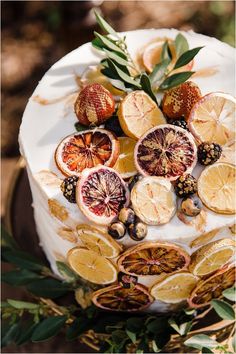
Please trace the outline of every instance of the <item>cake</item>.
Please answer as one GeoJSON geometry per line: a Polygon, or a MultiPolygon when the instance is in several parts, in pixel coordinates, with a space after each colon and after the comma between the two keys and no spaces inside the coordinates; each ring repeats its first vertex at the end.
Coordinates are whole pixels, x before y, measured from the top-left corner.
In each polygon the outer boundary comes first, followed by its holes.
{"type": "MultiPolygon", "coordinates": [[[[230,110],[235,101],[230,95],[234,95],[234,49],[218,40],[191,31],[182,33],[174,29],[135,30],[125,33],[128,51],[139,66],[146,52],[145,70],[151,72],[150,66],[157,47],[167,39],[173,52],[173,40],[181,33],[188,42],[190,48],[203,47],[185,71],[193,70],[195,74],[186,82],[200,93],[188,112],[190,133],[178,115],[172,117],[171,124],[166,116],[168,109],[179,110],[179,102],[175,103],[178,108],[168,106],[169,98],[160,93],[155,94],[164,114],[153,100],[143,91],[134,90],[135,99],[146,99],[141,107],[153,106],[156,123],[143,132],[132,133],[132,129],[122,117],[126,117],[133,92],[122,92],[117,84],[100,73],[101,53],[88,43],[69,53],[50,68],[39,83],[26,106],[20,130],[19,140],[21,153],[25,159],[33,200],[34,216],[40,243],[55,274],[61,277],[57,265],[58,261],[67,263],[80,276],[102,288],[92,294],[93,302],[104,309],[109,309],[104,299],[111,294],[119,299],[135,296],[141,301],[136,307],[126,303],[124,308],[116,303],[110,310],[140,310],[169,311],[185,305],[187,297],[191,306],[201,306],[208,302],[194,303],[196,291],[206,279],[215,279],[217,287],[222,281],[221,274],[227,273],[229,280],[226,287],[232,286],[232,255],[235,218],[231,206],[222,206],[223,211],[207,205],[207,173],[215,176],[218,170],[211,170],[213,166],[220,166],[219,173],[228,168],[233,171],[234,154],[232,134],[222,141],[216,163],[204,167],[206,146],[201,147],[203,164],[197,163],[197,150],[201,142],[195,133],[193,105],[197,106],[209,94],[217,92],[229,102],[230,110]],[[77,132],[74,125],[79,121],[86,124],[86,107],[90,107],[89,98],[84,106],[84,99],[77,95],[83,88],[97,83],[105,85],[105,110],[110,117],[114,110],[113,104],[119,105],[118,115],[121,127],[127,134],[123,134],[123,143],[135,159],[135,167],[122,175],[114,161],[119,158],[117,140],[121,150],[122,139],[115,136],[114,130],[116,123],[107,124],[109,119],[99,120],[95,114],[95,129],[93,124],[77,132]],[[112,150],[112,156],[102,166],[99,161],[89,169],[84,167],[77,173],[75,169],[68,172],[74,161],[69,164],[67,159],[73,159],[74,150],[67,153],[63,147],[73,145],[73,140],[63,140],[68,136],[84,134],[88,131],[89,140],[95,131],[107,139],[104,144],[112,144],[106,152],[112,150]],[[152,164],[155,157],[150,140],[156,134],[165,138],[168,133],[185,139],[178,151],[183,151],[183,157],[189,164],[183,175],[190,174],[190,180],[180,180],[179,163],[175,175],[161,177],[158,168],[163,166],[162,161],[152,164]],[[113,188],[119,188],[119,204],[109,218],[101,206],[110,202],[106,199],[92,209],[88,202],[99,189],[101,183],[111,183],[113,188]],[[218,256],[206,272],[199,270],[205,258],[214,254],[218,256]],[[181,194],[185,183],[192,185],[194,195],[187,194],[184,206],[181,194]],[[151,188],[158,202],[152,208],[153,198],[148,205],[147,188],[151,188]],[[63,195],[61,186],[64,179],[64,190],[69,186],[68,199],[63,195]],[[142,271],[144,257],[149,257],[148,268],[142,271]],[[196,193],[196,179],[198,183],[198,197],[196,193]],[[162,265],[155,257],[162,257],[162,265]],[[116,221],[121,208],[123,213],[116,221]],[[189,207],[194,214],[189,216],[189,207]],[[180,122],[172,124],[174,119],[180,122]],[[149,148],[149,157],[145,146],[149,148]],[[70,192],[74,188],[75,196],[70,192]],[[136,264],[136,268],[132,267],[132,262],[136,264]],[[149,46],[150,51],[145,50],[149,46]]],[[[92,94],[99,100],[100,86],[95,86],[92,94]]],[[[229,125],[226,121],[227,128],[233,135],[232,111],[229,125]]],[[[233,197],[234,190],[230,190],[229,205],[233,197]]],[[[79,163],[81,167],[86,161],[84,156],[79,163]]],[[[221,113],[228,109],[226,103],[221,113]]]]}

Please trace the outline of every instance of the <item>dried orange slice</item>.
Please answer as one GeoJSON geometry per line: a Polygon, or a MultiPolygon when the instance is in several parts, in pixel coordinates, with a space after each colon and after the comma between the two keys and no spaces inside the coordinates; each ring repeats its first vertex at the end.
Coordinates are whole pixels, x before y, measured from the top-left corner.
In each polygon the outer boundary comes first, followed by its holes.
{"type": "Polygon", "coordinates": [[[85,224],[81,224],[76,226],[76,228],[79,239],[88,249],[92,250],[102,256],[108,258],[112,258],[117,257],[122,250],[122,247],[107,233],[92,226],[85,224]]]}
{"type": "Polygon", "coordinates": [[[99,290],[94,292],[92,300],[95,305],[101,308],[106,310],[119,311],[126,311],[131,312],[136,311],[140,311],[148,307],[152,303],[154,299],[149,293],[146,287],[140,284],[136,284],[135,286],[128,289],[123,287],[120,285],[113,285],[99,290]]]}
{"type": "Polygon", "coordinates": [[[234,139],[230,140],[226,143],[226,144],[222,146],[222,152],[219,160],[217,161],[220,162],[225,162],[230,163],[236,165],[236,140],[234,139]]]}
{"type": "Polygon", "coordinates": [[[192,291],[195,287],[199,278],[188,272],[177,272],[179,273],[172,274],[166,277],[151,287],[151,294],[156,300],[160,300],[167,303],[177,303],[181,301],[186,300],[190,295],[192,291]]]}
{"type": "Polygon", "coordinates": [[[136,141],[130,138],[126,137],[120,137],[118,138],[120,145],[120,153],[118,158],[113,168],[117,171],[119,172],[123,179],[124,178],[128,178],[133,176],[137,174],[137,171],[134,162],[134,150],[136,142],[136,141]]]}
{"type": "Polygon", "coordinates": [[[236,199],[235,186],[236,166],[226,163],[221,162],[208,166],[201,174],[198,180],[198,193],[200,198],[205,205],[210,209],[218,213],[223,214],[234,214],[236,210],[236,199]]]}
{"type": "Polygon", "coordinates": [[[100,256],[95,252],[81,247],[76,247],[69,250],[67,256],[67,260],[71,268],[80,276],[85,279],[93,283],[98,284],[109,284],[115,282],[117,278],[117,271],[113,263],[104,257],[100,256]]]}
{"type": "Polygon", "coordinates": [[[162,112],[157,105],[145,92],[140,90],[141,91],[134,91],[128,94],[123,100],[120,105],[118,112],[118,116],[121,127],[125,134],[130,137],[135,139],[139,139],[143,134],[151,128],[161,124],[165,123],[166,121],[162,112]]]}
{"type": "Polygon", "coordinates": [[[168,274],[187,267],[190,261],[190,257],[186,251],[180,247],[174,244],[157,242],[147,242],[130,248],[121,255],[118,260],[118,264],[119,270],[131,275],[136,275],[140,276],[145,275],[159,275],[164,273],[168,274]]]}
{"type": "Polygon", "coordinates": [[[163,178],[157,177],[144,177],[143,179],[136,183],[132,189],[131,194],[131,198],[132,206],[137,216],[144,222],[149,225],[158,225],[166,223],[173,217],[176,211],[176,196],[172,184],[167,180],[163,178]]]}
{"type": "Polygon", "coordinates": [[[216,241],[212,242],[202,247],[195,252],[191,256],[191,261],[189,266],[189,270],[195,275],[200,276],[204,276],[213,272],[221,268],[225,265],[231,261],[235,253],[236,248],[236,244],[234,240],[230,239],[223,239],[216,241]]]}
{"type": "Polygon", "coordinates": [[[91,168],[100,164],[108,166],[113,166],[115,163],[119,155],[119,141],[113,133],[104,129],[97,128],[99,129],[88,130],[70,135],[63,139],[58,146],[55,153],[55,160],[58,167],[62,173],[68,176],[73,175],[78,175],[86,168],[91,168]]]}
{"type": "Polygon", "coordinates": [[[218,228],[203,234],[199,236],[191,242],[190,247],[192,248],[201,246],[211,241],[216,235],[219,231],[220,229],[218,228]]]}
{"type": "Polygon", "coordinates": [[[98,166],[90,169],[85,169],[82,173],[77,185],[76,195],[77,203],[84,215],[92,221],[98,224],[107,225],[111,223],[113,219],[117,216],[121,208],[129,204],[129,191],[125,183],[117,172],[111,168],[98,166]]]}
{"type": "Polygon", "coordinates": [[[136,145],[134,153],[136,166],[139,172],[144,175],[158,176],[166,178],[172,181],[176,179],[184,173],[191,173],[196,164],[197,160],[196,153],[197,155],[197,149],[192,135],[182,128],[168,124],[164,124],[149,130],[141,138],[136,145]]]}
{"type": "Polygon", "coordinates": [[[212,299],[217,298],[221,296],[223,291],[233,286],[235,282],[235,268],[232,264],[218,271],[213,275],[205,280],[200,281],[197,286],[192,292],[188,301],[190,306],[196,308],[204,306],[209,304],[212,299]]]}
{"type": "Polygon", "coordinates": [[[197,140],[201,142],[208,141],[217,143],[221,145],[225,144],[230,140],[235,138],[235,114],[236,102],[235,98],[227,94],[222,93],[218,92],[213,92],[202,97],[193,107],[191,111],[188,119],[189,125],[188,125],[191,132],[197,140]]]}

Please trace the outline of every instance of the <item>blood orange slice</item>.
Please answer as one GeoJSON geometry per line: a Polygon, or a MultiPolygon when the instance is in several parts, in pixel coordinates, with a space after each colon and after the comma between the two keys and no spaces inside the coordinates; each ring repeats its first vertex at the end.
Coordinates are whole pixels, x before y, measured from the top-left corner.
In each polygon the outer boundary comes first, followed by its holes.
{"type": "Polygon", "coordinates": [[[209,304],[212,299],[220,297],[225,289],[232,287],[235,282],[235,266],[231,265],[223,268],[215,273],[209,278],[205,280],[200,281],[197,286],[192,292],[190,297],[188,301],[190,306],[196,308],[204,306],[209,304]]]}
{"type": "Polygon", "coordinates": [[[190,258],[187,252],[183,249],[175,244],[155,242],[149,242],[130,248],[120,256],[118,260],[118,264],[119,270],[131,275],[136,275],[140,276],[149,275],[153,275],[168,274],[176,271],[181,269],[185,269],[190,263],[190,258]]]}
{"type": "Polygon", "coordinates": [[[148,307],[154,300],[154,299],[149,293],[146,287],[140,284],[137,284],[133,287],[129,288],[125,288],[120,285],[113,285],[99,290],[94,292],[92,300],[95,305],[101,308],[106,310],[119,311],[127,311],[129,312],[140,311],[148,307]]]}
{"type": "Polygon", "coordinates": [[[119,155],[119,141],[113,133],[104,129],[95,129],[93,130],[88,130],[70,135],[63,139],[58,146],[55,153],[55,160],[58,167],[62,173],[68,176],[73,175],[79,175],[84,168],[91,168],[100,164],[108,166],[113,166],[115,163],[119,155]]]}
{"type": "Polygon", "coordinates": [[[164,124],[149,130],[143,135],[136,145],[134,153],[136,166],[139,172],[144,175],[158,176],[166,178],[170,180],[175,180],[184,173],[191,173],[197,162],[197,149],[192,135],[182,128],[168,124],[164,124]]]}
{"type": "Polygon", "coordinates": [[[100,166],[84,170],[81,174],[80,180],[78,181],[76,194],[77,196],[77,203],[81,210],[89,219],[98,224],[107,225],[111,223],[113,219],[117,216],[121,208],[128,205],[129,201],[129,191],[121,177],[116,171],[110,168],[100,166]]]}

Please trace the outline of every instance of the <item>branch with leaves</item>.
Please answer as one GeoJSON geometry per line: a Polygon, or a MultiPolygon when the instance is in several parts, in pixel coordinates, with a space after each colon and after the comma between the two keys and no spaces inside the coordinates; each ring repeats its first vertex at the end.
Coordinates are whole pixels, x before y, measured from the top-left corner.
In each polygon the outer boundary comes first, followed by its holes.
{"type": "Polygon", "coordinates": [[[174,71],[183,67],[193,60],[202,47],[194,48],[189,50],[188,42],[184,36],[180,33],[178,34],[173,42],[174,48],[176,55],[176,61],[174,66],[169,64],[172,62],[172,53],[167,40],[163,45],[161,55],[161,61],[157,64],[155,66],[150,74],[141,71],[137,66],[128,51],[125,37],[121,37],[96,11],[95,13],[96,19],[99,26],[105,32],[105,36],[94,31],[95,38],[92,42],[93,47],[103,52],[105,58],[100,61],[103,67],[102,73],[109,78],[115,87],[124,91],[137,90],[143,90],[156,102],[155,92],[160,91],[167,90],[184,82],[190,78],[195,73],[192,71],[185,71],[174,73],[174,71]]]}

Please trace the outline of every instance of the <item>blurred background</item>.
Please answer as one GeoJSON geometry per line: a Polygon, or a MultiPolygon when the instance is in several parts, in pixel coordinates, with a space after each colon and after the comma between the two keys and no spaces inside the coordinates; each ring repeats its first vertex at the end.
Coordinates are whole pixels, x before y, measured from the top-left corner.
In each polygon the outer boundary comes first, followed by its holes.
{"type": "Polygon", "coordinates": [[[7,188],[15,163],[19,156],[17,137],[23,111],[28,100],[38,82],[44,73],[50,66],[67,52],[92,39],[96,24],[92,9],[96,7],[117,31],[123,31],[141,28],[152,28],[173,27],[186,30],[192,29],[197,32],[215,37],[232,45],[235,45],[234,12],[235,1],[1,1],[2,39],[2,127],[1,131],[2,169],[2,187],[1,216],[3,216],[7,188]]]}

